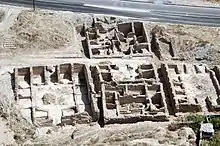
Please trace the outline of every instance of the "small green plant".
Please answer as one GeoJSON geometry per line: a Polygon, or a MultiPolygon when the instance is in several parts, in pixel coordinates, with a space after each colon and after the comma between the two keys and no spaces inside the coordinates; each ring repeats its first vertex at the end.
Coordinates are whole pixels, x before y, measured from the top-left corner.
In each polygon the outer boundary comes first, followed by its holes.
{"type": "MultiPolygon", "coordinates": [[[[209,118],[209,121],[206,120],[205,116],[193,114],[187,116],[187,120],[189,123],[189,127],[190,127],[196,132],[198,131],[200,127],[200,123],[203,122],[203,123],[208,122],[212,123],[215,130],[215,131],[220,130],[220,118],[218,117],[209,118]]],[[[220,146],[220,134],[215,134],[215,135],[211,141],[207,141],[205,144],[205,146],[220,146]]]]}
{"type": "Polygon", "coordinates": [[[201,123],[201,122],[205,121],[205,117],[201,115],[191,114],[187,116],[187,120],[191,122],[197,123],[201,123]]]}
{"type": "Polygon", "coordinates": [[[212,140],[205,143],[205,146],[220,146],[220,136],[219,135],[215,135],[212,140]]]}
{"type": "Polygon", "coordinates": [[[200,123],[203,122],[207,121],[206,120],[205,117],[201,115],[192,114],[187,116],[187,120],[189,123],[189,127],[192,128],[196,133],[198,131],[200,127],[200,123]]]}
{"type": "MultiPolygon", "coordinates": [[[[199,127],[200,123],[202,122],[204,122],[202,123],[207,122],[205,116],[193,114],[187,116],[187,121],[193,124],[194,125],[199,127]]],[[[212,117],[214,118],[209,118],[209,122],[213,124],[215,130],[220,130],[220,117],[212,117]]],[[[196,128],[195,126],[194,128],[196,128]]]]}
{"type": "Polygon", "coordinates": [[[212,118],[212,120],[211,118],[209,122],[213,124],[215,130],[220,130],[220,118],[212,118]]]}

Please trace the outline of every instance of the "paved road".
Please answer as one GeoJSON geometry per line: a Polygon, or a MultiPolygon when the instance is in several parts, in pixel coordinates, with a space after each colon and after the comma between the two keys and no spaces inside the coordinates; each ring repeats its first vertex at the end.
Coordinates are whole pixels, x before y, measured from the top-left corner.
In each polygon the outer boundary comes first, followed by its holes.
{"type": "MultiPolygon", "coordinates": [[[[77,12],[91,13],[102,14],[106,14],[124,16],[136,18],[140,18],[144,20],[159,22],[181,23],[184,24],[195,24],[213,26],[220,27],[220,8],[196,7],[185,6],[175,5],[171,5],[155,4],[144,2],[138,2],[130,0],[111,0],[113,1],[107,0],[37,0],[35,5],[39,8],[42,8],[60,10],[65,10],[77,12]]],[[[0,3],[6,4],[23,6],[32,7],[32,0],[0,0],[0,3]]]]}

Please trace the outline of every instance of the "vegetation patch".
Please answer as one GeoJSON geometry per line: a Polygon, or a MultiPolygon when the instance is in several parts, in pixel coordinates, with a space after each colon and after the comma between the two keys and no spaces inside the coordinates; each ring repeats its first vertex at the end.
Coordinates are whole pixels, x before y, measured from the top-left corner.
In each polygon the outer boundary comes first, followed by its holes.
{"type": "MultiPolygon", "coordinates": [[[[193,114],[188,116],[187,115],[187,120],[189,123],[189,127],[190,127],[196,132],[198,131],[200,127],[200,123],[204,123],[209,122],[212,123],[215,130],[215,131],[220,131],[220,117],[207,118],[210,120],[208,121],[207,121],[206,117],[202,115],[199,115],[193,114]]],[[[211,141],[208,141],[203,145],[208,146],[220,146],[220,133],[218,132],[216,132],[214,136],[211,141]]]]}

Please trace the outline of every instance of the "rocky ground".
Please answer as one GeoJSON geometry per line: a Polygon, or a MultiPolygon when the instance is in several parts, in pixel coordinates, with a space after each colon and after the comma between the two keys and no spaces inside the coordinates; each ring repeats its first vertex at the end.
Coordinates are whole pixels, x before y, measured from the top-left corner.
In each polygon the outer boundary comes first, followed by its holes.
{"type": "Polygon", "coordinates": [[[128,146],[141,145],[157,146],[159,145],[163,146],[170,145],[168,146],[176,145],[189,146],[193,146],[196,138],[194,133],[191,128],[184,127],[176,131],[170,131],[167,129],[168,123],[164,122],[163,123],[157,122],[159,123],[151,122],[141,122],[133,124],[118,124],[108,125],[103,128],[99,128],[99,125],[77,125],[74,127],[68,127],[56,129],[50,129],[46,128],[43,130],[47,133],[46,136],[42,133],[45,137],[39,137],[34,140],[35,143],[40,144],[45,142],[50,143],[55,143],[59,145],[113,145],[111,146],[118,145],[124,145],[128,146]],[[62,137],[57,138],[58,133],[60,136],[62,133],[62,137]],[[48,130],[50,131],[48,134],[48,130]]]}
{"type": "Polygon", "coordinates": [[[220,58],[219,60],[220,52],[219,48],[220,46],[219,42],[220,36],[220,30],[219,28],[209,27],[199,26],[187,25],[183,25],[161,24],[157,24],[153,23],[151,24],[147,24],[147,25],[150,29],[152,33],[156,33],[159,37],[166,38],[167,41],[170,42],[172,41],[175,47],[175,57],[178,57],[186,62],[195,62],[208,64],[212,65],[216,65],[220,64],[220,58]]]}
{"type": "MultiPolygon", "coordinates": [[[[0,124],[0,145],[8,144],[15,145],[23,143],[27,144],[60,145],[129,145],[165,146],[169,145],[188,146],[195,145],[195,134],[191,128],[186,127],[173,131],[168,130],[169,122],[159,123],[161,122],[142,122],[131,124],[118,124],[108,125],[104,128],[100,128],[98,124],[94,123],[87,125],[80,125],[61,127],[54,127],[36,128],[26,122],[21,116],[17,109],[14,98],[11,82],[11,75],[14,67],[21,66],[28,66],[46,64],[60,63],[74,61],[82,62],[86,60],[82,43],[84,37],[80,34],[84,22],[91,26],[92,20],[92,15],[82,14],[77,14],[69,12],[60,12],[41,10],[33,11],[25,8],[9,7],[2,6],[0,9],[0,74],[0,111],[1,115],[0,124]],[[69,59],[59,58],[61,56],[71,57],[69,59]],[[82,59],[76,59],[82,56],[82,59]]],[[[213,65],[220,64],[220,49],[219,51],[220,32],[219,28],[165,24],[151,23],[145,22],[150,34],[154,33],[173,41],[177,44],[176,51],[176,56],[188,62],[198,62],[213,65]]],[[[122,20],[127,21],[129,20],[118,18],[117,21],[122,20]]],[[[166,55],[163,60],[166,61],[166,55]]]]}

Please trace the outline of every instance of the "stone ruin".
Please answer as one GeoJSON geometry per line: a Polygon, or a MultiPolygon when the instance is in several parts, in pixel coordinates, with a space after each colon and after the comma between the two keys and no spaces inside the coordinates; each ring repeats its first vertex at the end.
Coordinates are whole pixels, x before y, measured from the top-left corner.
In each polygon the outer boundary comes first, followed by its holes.
{"type": "Polygon", "coordinates": [[[209,112],[219,112],[220,110],[220,68],[219,66],[215,66],[214,70],[213,68],[214,71],[211,71],[210,75],[212,79],[213,83],[214,87],[215,85],[215,89],[216,91],[217,97],[209,96],[206,98],[207,105],[209,109],[209,112]]]}
{"type": "Polygon", "coordinates": [[[160,26],[156,26],[152,29],[151,34],[151,50],[154,54],[159,60],[181,60],[184,58],[180,58],[177,54],[178,54],[178,52],[177,48],[179,48],[179,44],[181,44],[181,42],[177,42],[174,38],[175,37],[165,32],[164,28],[158,27],[160,26]]]}
{"type": "Polygon", "coordinates": [[[85,33],[89,56],[92,61],[83,61],[86,63],[69,63],[51,66],[40,66],[17,68],[14,69],[14,87],[15,99],[20,106],[23,117],[31,123],[41,126],[65,124],[86,123],[98,121],[100,125],[115,123],[131,123],[148,120],[155,121],[165,121],[169,120],[169,115],[176,115],[190,112],[205,113],[203,112],[215,113],[220,112],[220,66],[210,69],[207,65],[183,63],[178,58],[174,64],[175,55],[173,43],[162,38],[158,40],[154,38],[150,41],[145,26],[142,22],[131,22],[107,25],[98,19],[95,19],[92,27],[85,27],[85,33]],[[167,50],[160,42],[168,43],[168,51],[171,55],[167,62],[162,62],[163,58],[155,61],[155,57],[164,55],[163,49],[167,50]],[[114,58],[122,58],[119,62],[114,58]],[[107,59],[101,63],[100,59],[107,59]],[[127,62],[126,59],[132,59],[127,62]],[[108,57],[112,60],[107,60],[108,57]]]}
{"type": "Polygon", "coordinates": [[[22,115],[31,123],[42,126],[49,125],[82,123],[87,123],[98,120],[102,124],[135,122],[148,120],[155,121],[164,121],[169,120],[170,110],[174,111],[175,116],[180,113],[195,112],[220,112],[220,73],[220,68],[216,66],[214,69],[209,69],[206,65],[188,64],[181,63],[177,64],[167,63],[158,67],[152,63],[147,63],[139,64],[135,62],[127,63],[122,62],[117,64],[112,63],[96,64],[89,65],[85,64],[70,63],[51,66],[38,66],[22,68],[17,68],[14,70],[15,80],[15,98],[21,108],[22,115]],[[171,109],[168,108],[167,104],[171,104],[171,109]]]}
{"type": "Polygon", "coordinates": [[[158,78],[158,75],[155,66],[152,64],[131,65],[127,64],[122,64],[118,65],[114,64],[108,64],[102,65],[91,66],[92,76],[94,83],[94,90],[96,95],[100,98],[102,105],[101,109],[104,123],[117,123],[134,122],[148,120],[159,121],[163,121],[168,120],[168,113],[166,105],[165,98],[162,86],[158,78]]]}
{"type": "Polygon", "coordinates": [[[89,53],[89,57],[97,59],[102,58],[128,58],[143,57],[152,58],[153,56],[152,52],[151,51],[151,46],[148,34],[146,29],[143,23],[141,22],[136,22],[120,23],[115,26],[113,26],[109,28],[104,24],[101,22],[97,21],[97,19],[94,19],[94,21],[93,26],[89,27],[85,30],[86,40],[89,53]]]}
{"type": "Polygon", "coordinates": [[[102,64],[94,65],[74,64],[71,63],[52,66],[41,66],[21,68],[17,68],[14,70],[15,82],[15,98],[21,108],[22,115],[31,123],[41,126],[62,124],[85,123],[98,120],[103,120],[103,124],[110,123],[122,123],[142,121],[146,120],[161,121],[168,120],[168,111],[166,105],[165,97],[162,84],[159,80],[157,70],[154,64],[118,64],[102,64]]]}
{"type": "Polygon", "coordinates": [[[83,64],[70,64],[64,64],[52,66],[40,66],[21,68],[17,68],[14,70],[15,82],[15,96],[16,100],[20,106],[22,115],[31,123],[38,125],[55,125],[63,123],[74,122],[89,122],[95,117],[95,113],[92,106],[91,107],[93,101],[91,97],[88,89],[87,74],[87,67],[83,64]],[[76,121],[78,116],[81,120],[76,121]]]}
{"type": "Polygon", "coordinates": [[[178,113],[183,112],[181,113],[190,112],[207,112],[212,110],[213,111],[215,110],[217,105],[216,101],[218,101],[220,96],[220,90],[219,83],[216,77],[220,78],[219,77],[219,73],[215,75],[215,72],[204,65],[182,64],[162,64],[161,67],[162,73],[164,77],[164,83],[170,99],[170,101],[175,113],[178,113]]]}

